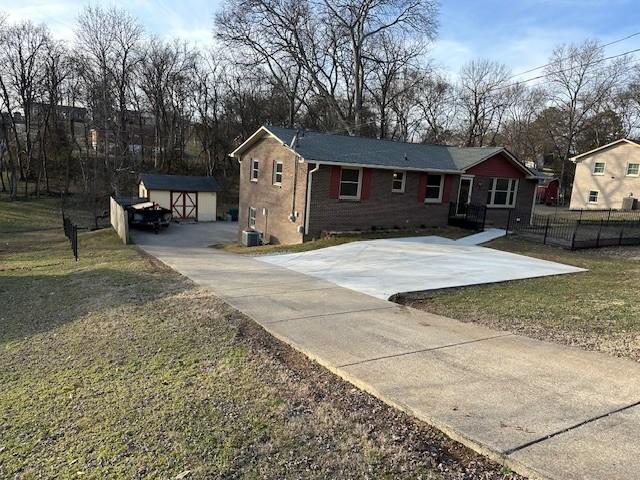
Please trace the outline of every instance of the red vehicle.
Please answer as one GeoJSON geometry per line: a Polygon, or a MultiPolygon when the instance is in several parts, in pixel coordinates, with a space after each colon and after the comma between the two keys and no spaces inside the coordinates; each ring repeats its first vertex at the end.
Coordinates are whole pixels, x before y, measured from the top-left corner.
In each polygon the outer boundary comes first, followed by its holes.
{"type": "Polygon", "coordinates": [[[559,179],[552,177],[548,177],[542,180],[541,180],[537,187],[536,194],[537,203],[544,204],[550,206],[556,206],[558,201],[559,185],[559,179]]]}

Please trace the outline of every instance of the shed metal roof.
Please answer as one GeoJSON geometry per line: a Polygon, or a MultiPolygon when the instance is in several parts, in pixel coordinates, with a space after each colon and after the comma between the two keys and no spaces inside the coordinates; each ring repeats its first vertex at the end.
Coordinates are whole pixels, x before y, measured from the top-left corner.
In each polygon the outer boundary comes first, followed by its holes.
{"type": "Polygon", "coordinates": [[[460,147],[411,143],[352,136],[320,133],[308,131],[300,134],[296,137],[297,129],[268,126],[264,128],[290,147],[307,161],[316,161],[330,163],[369,165],[383,167],[422,170],[429,169],[447,171],[462,171],[500,152],[507,151],[502,147],[460,147]],[[292,143],[296,136],[295,144],[292,143]]]}
{"type": "Polygon", "coordinates": [[[150,190],[167,190],[193,192],[217,192],[221,190],[220,186],[214,178],[210,176],[193,176],[171,175],[149,174],[140,174],[139,178],[146,188],[150,190]]]}

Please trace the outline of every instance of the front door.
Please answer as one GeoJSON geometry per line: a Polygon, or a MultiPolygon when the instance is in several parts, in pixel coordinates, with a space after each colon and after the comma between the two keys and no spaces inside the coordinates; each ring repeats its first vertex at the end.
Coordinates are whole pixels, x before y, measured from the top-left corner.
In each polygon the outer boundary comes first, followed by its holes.
{"type": "Polygon", "coordinates": [[[473,177],[461,177],[458,192],[457,208],[456,213],[458,215],[466,215],[467,205],[470,203],[473,184],[473,177]]]}
{"type": "Polygon", "coordinates": [[[171,208],[174,218],[181,219],[190,219],[197,220],[197,192],[177,192],[171,191],[171,208]]]}

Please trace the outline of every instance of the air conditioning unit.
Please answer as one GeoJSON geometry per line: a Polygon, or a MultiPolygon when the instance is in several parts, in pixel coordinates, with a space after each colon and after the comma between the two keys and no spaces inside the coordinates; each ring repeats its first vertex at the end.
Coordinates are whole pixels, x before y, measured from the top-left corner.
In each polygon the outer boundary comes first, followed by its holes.
{"type": "Polygon", "coordinates": [[[243,230],[242,235],[242,245],[246,247],[251,247],[260,245],[260,232],[253,230],[243,230]]]}
{"type": "Polygon", "coordinates": [[[622,205],[622,210],[627,211],[632,210],[636,210],[638,207],[638,199],[635,198],[631,196],[623,198],[622,205]]]}

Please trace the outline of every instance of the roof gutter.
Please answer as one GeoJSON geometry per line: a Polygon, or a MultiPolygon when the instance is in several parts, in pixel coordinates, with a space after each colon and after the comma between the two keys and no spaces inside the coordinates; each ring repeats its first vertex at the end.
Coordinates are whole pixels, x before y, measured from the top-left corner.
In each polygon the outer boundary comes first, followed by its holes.
{"type": "Polygon", "coordinates": [[[325,161],[303,158],[301,156],[301,161],[309,163],[314,163],[318,165],[338,166],[362,168],[370,168],[390,170],[400,170],[422,172],[432,172],[448,174],[465,174],[464,170],[441,169],[431,168],[404,167],[399,165],[393,166],[370,164],[363,164],[347,162],[337,162],[325,161]]]}

